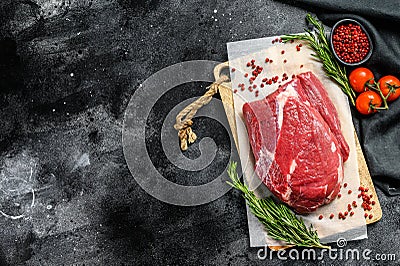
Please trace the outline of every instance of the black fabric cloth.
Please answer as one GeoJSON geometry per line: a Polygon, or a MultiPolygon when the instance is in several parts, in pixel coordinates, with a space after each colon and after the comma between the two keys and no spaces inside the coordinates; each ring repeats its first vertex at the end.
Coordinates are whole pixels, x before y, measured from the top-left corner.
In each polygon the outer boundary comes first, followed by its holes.
{"type": "MultiPolygon", "coordinates": [[[[376,80],[385,75],[393,75],[400,78],[400,0],[385,1],[377,0],[358,1],[358,2],[345,0],[333,1],[322,0],[314,1],[306,0],[304,1],[296,1],[295,3],[316,13],[319,19],[326,25],[332,27],[338,20],[346,18],[352,18],[358,20],[366,29],[373,40],[374,49],[371,57],[363,66],[370,68],[375,75],[376,80]]],[[[388,195],[400,195],[400,98],[394,102],[389,104],[389,110],[384,111],[367,117],[360,115],[353,107],[353,121],[371,174],[374,182],[378,186],[388,195]]],[[[353,69],[347,68],[348,74],[353,69]]]]}

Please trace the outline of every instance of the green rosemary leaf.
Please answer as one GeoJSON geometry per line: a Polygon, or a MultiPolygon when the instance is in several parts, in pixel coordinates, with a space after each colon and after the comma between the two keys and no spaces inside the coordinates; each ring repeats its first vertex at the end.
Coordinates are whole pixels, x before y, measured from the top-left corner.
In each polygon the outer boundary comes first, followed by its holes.
{"type": "Polygon", "coordinates": [[[264,226],[269,236],[274,239],[283,241],[290,245],[306,247],[331,248],[322,244],[321,244],[316,230],[313,229],[312,224],[308,229],[302,219],[297,217],[284,203],[276,203],[270,196],[264,199],[260,199],[251,191],[248,188],[239,178],[236,170],[237,166],[237,162],[230,162],[227,172],[230,179],[227,183],[237,190],[241,191],[251,211],[264,226]]]}
{"type": "Polygon", "coordinates": [[[320,60],[322,63],[327,76],[331,78],[338,83],[343,92],[347,95],[352,105],[355,105],[355,93],[351,88],[347,77],[345,68],[338,63],[334,56],[329,44],[328,39],[323,26],[318,20],[309,14],[307,14],[306,18],[307,22],[315,27],[315,31],[313,32],[307,29],[306,29],[304,34],[294,34],[286,35],[282,37],[283,43],[292,40],[300,40],[308,42],[309,47],[314,50],[315,54],[312,54],[312,56],[320,60]]]}

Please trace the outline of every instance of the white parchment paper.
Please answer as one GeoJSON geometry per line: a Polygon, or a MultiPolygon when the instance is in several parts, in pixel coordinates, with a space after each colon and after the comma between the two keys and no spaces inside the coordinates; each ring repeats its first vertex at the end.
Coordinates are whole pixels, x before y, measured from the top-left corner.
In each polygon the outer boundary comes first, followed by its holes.
{"type": "MultiPolygon", "coordinates": [[[[240,159],[245,180],[249,185],[259,181],[254,171],[254,161],[246,129],[243,120],[242,107],[244,103],[260,99],[277,89],[278,83],[260,88],[261,80],[265,77],[279,76],[281,81],[283,73],[287,73],[290,81],[292,75],[312,71],[324,85],[330,98],[336,107],[339,115],[344,136],[350,148],[349,158],[344,165],[344,179],[343,184],[347,182],[347,187],[341,189],[341,197],[334,200],[329,204],[322,207],[313,213],[301,216],[307,225],[312,224],[317,230],[322,243],[336,242],[339,238],[344,238],[348,241],[367,238],[367,228],[363,210],[361,206],[362,200],[357,197],[360,184],[353,124],[348,100],[339,87],[325,75],[322,64],[310,55],[314,52],[303,43],[300,52],[295,47],[301,42],[271,44],[276,37],[263,38],[229,43],[227,45],[230,69],[235,68],[235,72],[231,72],[232,89],[238,89],[237,93],[234,93],[234,102],[240,159]],[[246,89],[250,84],[248,80],[251,75],[251,68],[247,67],[246,63],[254,58],[256,65],[261,65],[264,69],[253,84],[258,84],[252,93],[246,89]],[[357,201],[357,207],[353,208],[354,214],[351,218],[349,214],[344,221],[338,218],[338,213],[347,211],[347,204],[357,201]],[[237,86],[241,83],[245,83],[246,91],[241,91],[237,86]],[[265,63],[265,57],[272,59],[273,63],[265,63]],[[336,216],[332,219],[328,218],[332,212],[336,216]],[[254,91],[259,90],[259,96],[256,97],[254,91]],[[318,219],[319,215],[323,215],[323,220],[318,219]],[[244,73],[249,73],[249,77],[244,77],[244,73]],[[347,192],[352,189],[352,194],[347,192]],[[280,52],[284,50],[284,55],[280,52]]],[[[247,207],[247,213],[251,247],[255,247],[267,245],[272,246],[280,246],[284,243],[269,238],[262,225],[247,207]]],[[[263,197],[271,194],[263,184],[255,190],[256,196],[263,197]]]]}

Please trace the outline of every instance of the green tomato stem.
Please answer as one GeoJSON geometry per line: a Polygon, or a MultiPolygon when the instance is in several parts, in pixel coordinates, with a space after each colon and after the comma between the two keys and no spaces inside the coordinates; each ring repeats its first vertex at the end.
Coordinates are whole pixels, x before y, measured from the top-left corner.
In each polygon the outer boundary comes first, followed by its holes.
{"type": "Polygon", "coordinates": [[[372,84],[368,82],[366,84],[368,88],[373,90],[377,92],[379,94],[383,101],[384,105],[383,107],[376,107],[372,105],[374,107],[370,107],[377,110],[387,110],[388,108],[387,98],[389,97],[390,93],[385,97],[382,92],[380,88],[380,87],[379,83],[375,82],[375,80],[373,84],[372,84]]]}

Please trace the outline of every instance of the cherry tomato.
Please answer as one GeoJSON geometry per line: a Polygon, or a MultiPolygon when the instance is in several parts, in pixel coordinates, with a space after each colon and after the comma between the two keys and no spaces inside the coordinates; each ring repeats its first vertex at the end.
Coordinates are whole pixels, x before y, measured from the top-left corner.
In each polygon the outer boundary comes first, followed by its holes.
{"type": "Polygon", "coordinates": [[[373,91],[366,91],[364,92],[363,92],[357,97],[356,102],[356,107],[357,109],[360,113],[365,115],[377,112],[377,110],[370,107],[372,106],[376,107],[380,107],[382,104],[382,99],[379,94],[373,91]]]}
{"type": "Polygon", "coordinates": [[[350,74],[349,77],[349,81],[351,86],[355,92],[360,93],[364,91],[365,91],[365,85],[368,81],[372,84],[374,83],[373,78],[374,80],[374,76],[373,74],[369,69],[362,67],[354,69],[350,74]]]}
{"type": "Polygon", "coordinates": [[[382,92],[385,97],[390,93],[389,98],[388,96],[387,101],[393,101],[397,99],[400,95],[400,80],[393,76],[389,75],[381,78],[378,83],[382,92]]]}

